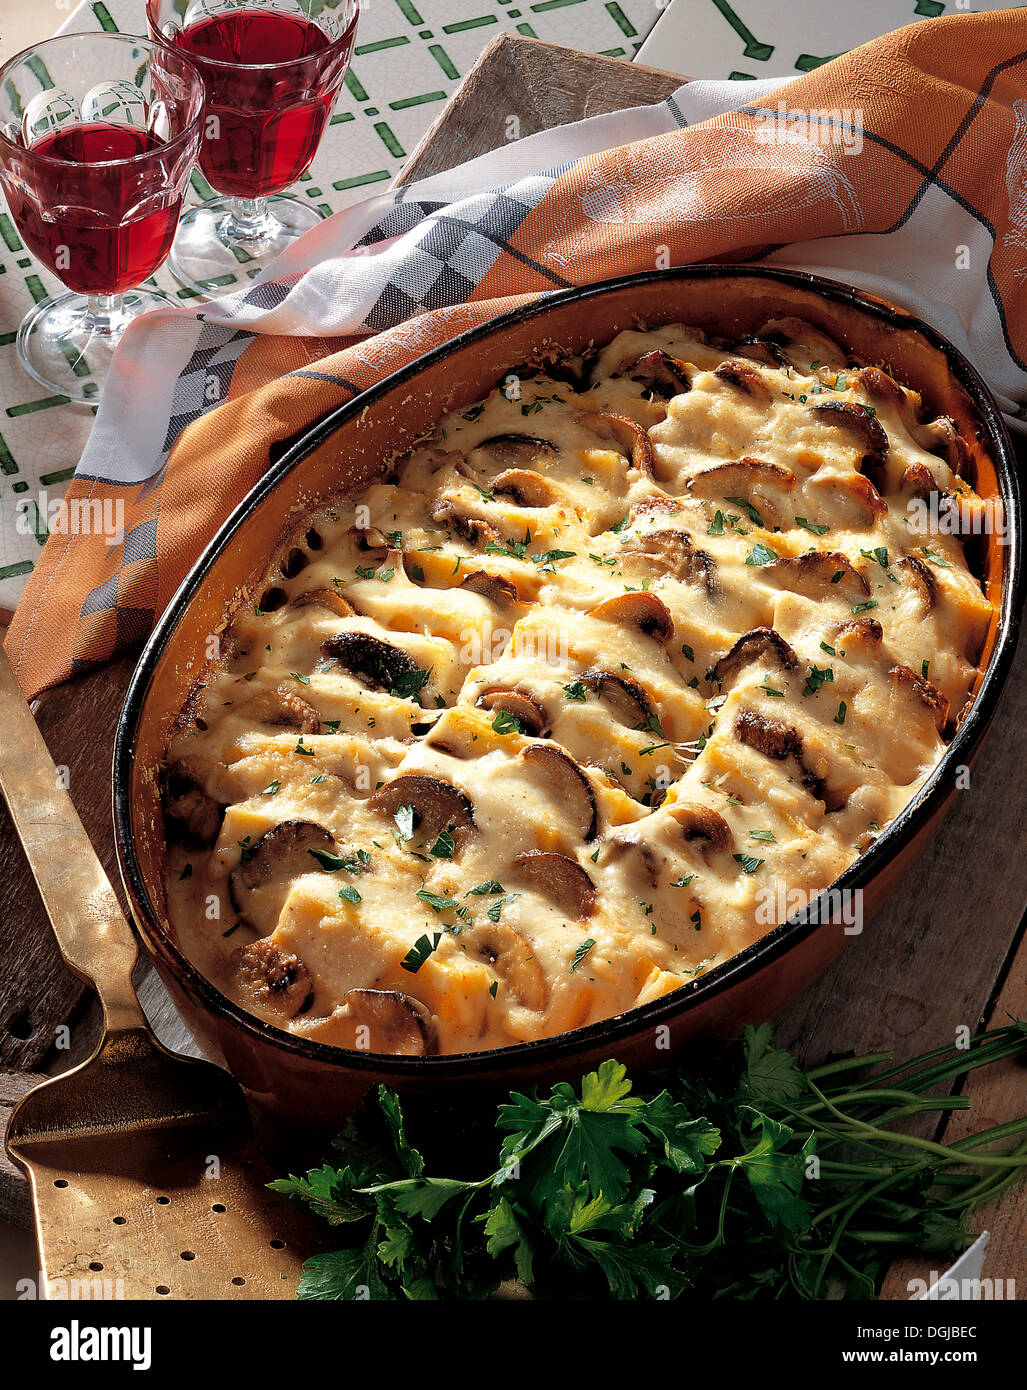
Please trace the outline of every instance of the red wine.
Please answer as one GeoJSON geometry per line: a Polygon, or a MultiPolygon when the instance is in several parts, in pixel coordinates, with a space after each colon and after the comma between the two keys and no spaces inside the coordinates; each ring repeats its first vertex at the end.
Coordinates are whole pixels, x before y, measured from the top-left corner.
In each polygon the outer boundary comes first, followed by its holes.
{"type": "Polygon", "coordinates": [[[346,71],[355,33],[355,20],[336,42],[311,20],[284,13],[244,9],[204,18],[175,35],[172,43],[194,61],[205,83],[206,110],[199,162],[203,174],[216,192],[251,199],[282,190],[305,172],[318,148],[333,102],[346,71]]]}
{"type": "Polygon", "coordinates": [[[38,164],[34,189],[10,181],[6,189],[11,212],[28,247],[69,289],[88,294],[114,294],[141,284],[164,262],[171,245],[180,213],[181,195],[168,201],[161,159],[104,166],[100,161],[123,160],[164,149],[164,142],[144,129],[99,122],[69,125],[32,143],[32,151],[66,163],[68,170],[38,164]]]}

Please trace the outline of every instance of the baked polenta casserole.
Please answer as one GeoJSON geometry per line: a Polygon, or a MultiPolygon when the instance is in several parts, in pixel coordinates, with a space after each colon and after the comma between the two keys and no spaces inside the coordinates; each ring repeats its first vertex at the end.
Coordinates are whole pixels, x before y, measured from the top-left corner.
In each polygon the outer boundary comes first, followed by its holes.
{"type": "Polygon", "coordinates": [[[949,417],[927,419],[919,396],[876,365],[855,363],[818,328],[783,317],[742,342],[717,342],[684,325],[624,332],[605,348],[508,375],[486,400],[448,415],[415,449],[388,463],[366,491],[307,518],[249,604],[236,612],[175,730],[164,771],[170,925],[195,966],[246,1011],[297,1036],[343,1047],[414,1056],[479,1051],[564,1033],[659,998],[722,964],[829,886],[904,808],[936,764],[969,699],[993,608],[967,563],[958,528],[917,524],[921,515],[979,517],[966,444],[949,417]]]}

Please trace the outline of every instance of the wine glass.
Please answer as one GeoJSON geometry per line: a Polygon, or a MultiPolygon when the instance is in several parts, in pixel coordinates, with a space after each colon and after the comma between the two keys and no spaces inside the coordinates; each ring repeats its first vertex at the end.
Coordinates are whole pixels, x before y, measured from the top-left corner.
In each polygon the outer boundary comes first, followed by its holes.
{"type": "Polygon", "coordinates": [[[199,164],[203,175],[218,196],[184,214],[171,252],[170,269],[182,283],[205,297],[236,287],[239,276],[251,278],[322,217],[314,207],[281,193],[307,170],[316,152],[350,62],[356,31],[359,0],[162,0],[146,0],[151,35],[194,61],[207,91],[199,164]]]}
{"type": "Polygon", "coordinates": [[[23,51],[0,68],[0,180],[13,219],[27,247],[70,291],[38,303],[21,324],[17,338],[17,354],[28,373],[55,393],[80,401],[96,400],[119,338],[134,317],[171,302],[154,290],[142,287],[167,257],[178,220],[186,182],[198,151],[204,91],[196,70],[186,58],[148,40],[106,33],[57,36],[23,51]]]}

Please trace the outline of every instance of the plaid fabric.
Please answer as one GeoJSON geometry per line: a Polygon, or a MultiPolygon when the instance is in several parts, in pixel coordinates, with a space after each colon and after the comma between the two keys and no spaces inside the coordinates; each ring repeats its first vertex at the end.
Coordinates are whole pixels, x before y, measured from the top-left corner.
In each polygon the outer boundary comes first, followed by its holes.
{"type": "Polygon", "coordinates": [[[665,264],[744,258],[804,267],[876,292],[931,320],[977,362],[1014,427],[1027,417],[1027,13],[1007,11],[932,20],[893,33],[788,83],[688,83],[667,102],[537,135],[417,185],[368,200],[321,223],[278,260],[275,277],[221,302],[149,316],[126,334],[68,502],[120,501],[126,521],[115,543],[95,534],[51,535],[17,612],[6,644],[28,695],[101,661],[143,636],[217,526],[297,432],[321,415],[458,332],[552,289],[665,264]]]}

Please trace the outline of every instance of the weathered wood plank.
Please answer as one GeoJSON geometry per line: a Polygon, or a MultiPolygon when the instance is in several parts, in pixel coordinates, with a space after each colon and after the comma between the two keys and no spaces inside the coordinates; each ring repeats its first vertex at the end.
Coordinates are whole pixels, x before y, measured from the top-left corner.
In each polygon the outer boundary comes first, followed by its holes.
{"type": "Polygon", "coordinates": [[[517,35],[501,34],[487,46],[454,95],[415,148],[396,183],[407,183],[433,175],[516,139],[595,115],[662,101],[687,79],[678,75],[517,35]]]}

